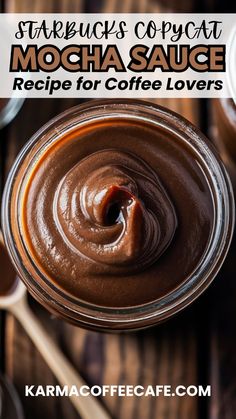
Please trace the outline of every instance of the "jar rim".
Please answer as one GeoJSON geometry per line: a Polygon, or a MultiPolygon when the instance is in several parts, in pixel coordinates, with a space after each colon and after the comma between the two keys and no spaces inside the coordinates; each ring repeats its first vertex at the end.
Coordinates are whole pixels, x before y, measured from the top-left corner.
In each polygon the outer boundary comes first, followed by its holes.
{"type": "Polygon", "coordinates": [[[91,328],[120,330],[141,328],[155,324],[173,315],[196,299],[213,280],[220,268],[228,251],[232,237],[234,225],[234,201],[232,187],[226,171],[213,147],[199,130],[181,116],[163,107],[142,101],[134,100],[93,100],[65,111],[50,121],[37,132],[22,149],[15,162],[9,175],[4,191],[2,209],[2,226],[6,246],[19,275],[35,298],[48,307],[70,320],[91,328]],[[120,118],[145,119],[149,122],[172,132],[186,142],[198,155],[211,178],[215,205],[215,216],[214,231],[207,249],[199,265],[189,278],[168,294],[158,300],[138,306],[122,308],[112,308],[97,306],[87,303],[69,295],[44,278],[35,265],[34,272],[41,281],[37,281],[29,272],[27,266],[33,263],[25,247],[24,248],[27,263],[23,263],[21,254],[17,248],[17,243],[22,245],[18,219],[12,220],[13,193],[16,206],[18,206],[23,178],[18,185],[16,181],[19,171],[26,162],[25,175],[29,166],[32,162],[31,155],[35,154],[35,149],[48,146],[56,141],[67,132],[72,131],[82,124],[88,124],[96,119],[113,118],[120,118]],[[13,220],[17,226],[17,238],[12,228],[13,220]]]}
{"type": "Polygon", "coordinates": [[[23,104],[25,99],[23,98],[18,98],[12,97],[8,99],[6,99],[6,104],[0,111],[0,129],[2,129],[4,127],[14,119],[17,114],[20,110],[23,104]]]}

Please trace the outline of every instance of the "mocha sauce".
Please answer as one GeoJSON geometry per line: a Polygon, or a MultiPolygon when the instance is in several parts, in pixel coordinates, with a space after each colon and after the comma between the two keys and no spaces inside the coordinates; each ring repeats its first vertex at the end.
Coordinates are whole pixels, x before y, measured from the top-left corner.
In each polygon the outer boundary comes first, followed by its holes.
{"type": "Polygon", "coordinates": [[[195,271],[207,249],[212,230],[214,214],[211,194],[197,155],[174,134],[170,134],[147,122],[131,121],[122,118],[103,122],[92,122],[85,128],[80,128],[65,136],[47,150],[39,159],[31,174],[23,198],[21,217],[24,240],[34,262],[55,285],[75,297],[98,306],[117,307],[129,307],[151,302],[168,294],[185,281],[195,271]]]}

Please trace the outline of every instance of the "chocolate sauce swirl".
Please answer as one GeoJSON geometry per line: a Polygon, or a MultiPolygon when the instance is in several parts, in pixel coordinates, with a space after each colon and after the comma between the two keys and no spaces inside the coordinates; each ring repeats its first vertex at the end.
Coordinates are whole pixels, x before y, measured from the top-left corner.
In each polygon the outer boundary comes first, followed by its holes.
{"type": "Polygon", "coordinates": [[[65,175],[56,192],[54,200],[54,213],[57,227],[63,238],[75,252],[103,265],[105,271],[111,273],[134,272],[147,267],[154,263],[168,246],[172,239],[176,228],[177,222],[174,208],[156,173],[141,159],[130,153],[110,149],[95,153],[82,160],[65,175]]]}
{"type": "Polygon", "coordinates": [[[21,201],[21,233],[30,256],[37,267],[54,287],[85,302],[105,307],[130,307],[152,302],[170,293],[193,274],[205,253],[211,236],[214,214],[211,192],[198,155],[176,135],[144,120],[133,120],[122,118],[93,121],[62,136],[39,154],[28,178],[21,201]]]}

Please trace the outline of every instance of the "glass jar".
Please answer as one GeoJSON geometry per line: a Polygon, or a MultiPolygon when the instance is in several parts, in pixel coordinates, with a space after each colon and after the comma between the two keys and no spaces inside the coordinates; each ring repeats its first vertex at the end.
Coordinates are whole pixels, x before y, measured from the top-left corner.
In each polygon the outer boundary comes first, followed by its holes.
{"type": "Polygon", "coordinates": [[[198,129],[180,116],[164,108],[143,101],[123,100],[95,100],[68,110],[55,118],[39,130],[24,147],[17,158],[8,178],[4,193],[2,209],[2,226],[5,241],[8,251],[18,273],[33,296],[50,311],[77,325],[98,330],[114,331],[139,329],[154,325],[172,316],[188,305],[200,295],[213,280],[220,268],[225,258],[231,241],[234,224],[234,202],[231,184],[223,165],[213,147],[198,129]],[[31,258],[24,241],[21,228],[20,210],[25,186],[30,175],[38,160],[51,146],[56,144],[66,134],[71,133],[79,127],[86,127],[95,122],[119,121],[121,117],[138,124],[141,120],[167,135],[175,138],[195,155],[203,173],[207,180],[206,184],[209,188],[214,212],[212,230],[207,248],[198,264],[190,276],[186,278],[176,287],[162,298],[141,305],[122,308],[105,307],[87,302],[68,294],[64,290],[48,279],[44,272],[31,258]]]}
{"type": "Polygon", "coordinates": [[[236,84],[235,80],[236,64],[236,28],[233,27],[229,38],[228,45],[227,77],[226,84],[227,94],[227,98],[222,97],[218,98],[213,101],[213,138],[220,152],[220,154],[227,168],[233,184],[234,191],[236,194],[236,84]]]}
{"type": "Polygon", "coordinates": [[[215,142],[223,160],[227,168],[235,191],[236,191],[236,105],[235,101],[231,98],[222,98],[218,99],[215,99],[213,105],[213,113],[214,130],[213,134],[215,142]]]}
{"type": "Polygon", "coordinates": [[[17,114],[19,111],[25,99],[21,98],[13,98],[7,99],[1,98],[0,101],[0,128],[2,128],[14,119],[17,114]]]}

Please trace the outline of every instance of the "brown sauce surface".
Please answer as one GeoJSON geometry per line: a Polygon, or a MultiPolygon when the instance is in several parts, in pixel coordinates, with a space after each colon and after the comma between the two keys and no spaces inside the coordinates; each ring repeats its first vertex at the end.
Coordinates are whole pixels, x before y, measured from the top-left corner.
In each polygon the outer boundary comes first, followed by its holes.
{"type": "Polygon", "coordinates": [[[47,277],[51,281],[58,287],[81,300],[101,306],[114,307],[130,307],[150,302],[163,297],[172,291],[192,275],[206,251],[211,233],[214,216],[212,199],[210,191],[198,158],[189,146],[183,144],[180,139],[146,122],[137,122],[121,119],[104,122],[90,123],[89,127],[76,130],[64,137],[55,144],[40,158],[31,174],[23,199],[22,210],[22,230],[27,247],[34,261],[47,277]]]}

